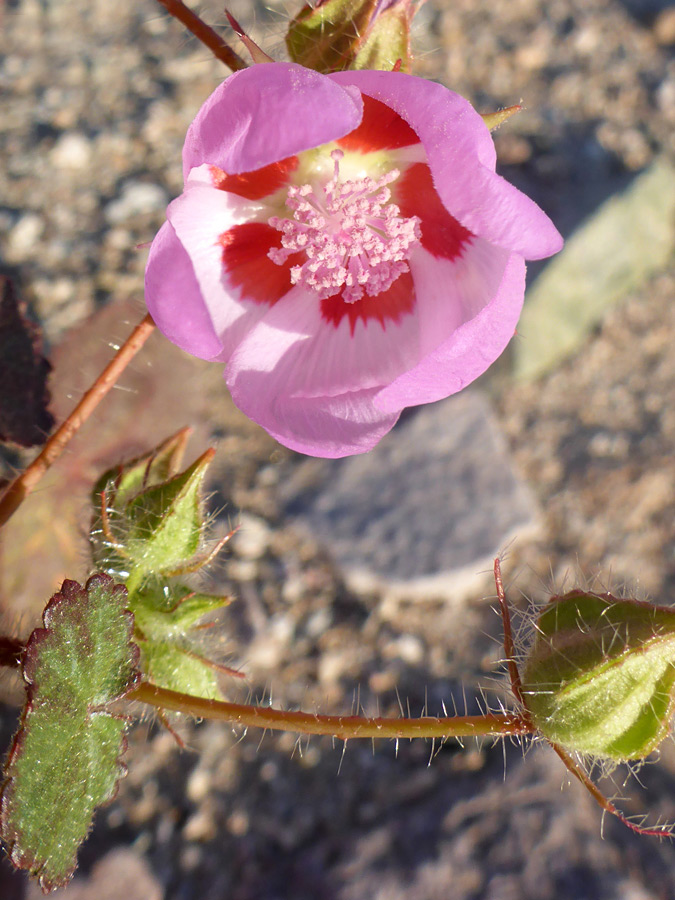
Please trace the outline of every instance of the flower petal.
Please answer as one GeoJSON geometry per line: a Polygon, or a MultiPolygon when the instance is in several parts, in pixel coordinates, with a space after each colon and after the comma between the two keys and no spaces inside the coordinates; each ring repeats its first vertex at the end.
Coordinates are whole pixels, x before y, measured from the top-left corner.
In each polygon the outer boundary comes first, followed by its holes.
{"type": "Polygon", "coordinates": [[[395,191],[395,199],[403,217],[418,216],[420,220],[421,240],[422,246],[436,257],[442,257],[451,260],[462,254],[464,244],[472,238],[472,234],[453,217],[442,203],[433,185],[429,166],[422,163],[415,163],[406,169],[396,184],[395,191]]]}
{"type": "Polygon", "coordinates": [[[396,149],[420,143],[420,139],[405,121],[388,106],[373,98],[363,95],[363,117],[361,123],[356,129],[337,141],[339,147],[346,151],[356,151],[364,153],[388,149],[396,149]]]}
{"type": "Polygon", "coordinates": [[[295,64],[285,63],[258,64],[230,75],[207,99],[188,130],[183,152],[183,170],[186,181],[191,169],[206,163],[217,166],[231,175],[258,169],[297,153],[343,137],[358,126],[362,117],[362,104],[360,92],[347,86],[340,86],[323,75],[295,64]]]}
{"type": "Polygon", "coordinates": [[[325,321],[319,302],[312,292],[297,286],[273,307],[242,342],[233,354],[228,372],[257,368],[275,369],[275,391],[282,391],[296,398],[331,397],[348,392],[381,387],[419,362],[419,326],[411,310],[397,321],[358,320],[353,324],[346,316],[337,323],[325,321]]]}
{"type": "MultiPolygon", "coordinates": [[[[384,412],[391,412],[410,406],[439,400],[459,391],[485,371],[501,354],[514,334],[523,301],[525,284],[525,263],[519,255],[511,254],[506,263],[500,285],[489,302],[455,330],[440,345],[425,354],[425,345],[421,347],[423,356],[419,364],[381,390],[375,399],[375,405],[384,412]]],[[[425,268],[427,284],[419,287],[419,294],[433,299],[425,289],[431,290],[434,283],[438,284],[436,293],[445,293],[449,287],[447,273],[444,281],[439,282],[443,267],[457,266],[444,260],[435,260],[425,268]]],[[[476,268],[461,280],[465,304],[470,308],[481,295],[472,288],[471,279],[476,276],[476,268]]],[[[411,268],[417,284],[419,275],[413,268],[411,257],[411,268]]],[[[465,314],[472,312],[465,308],[465,314]]]]}
{"type": "Polygon", "coordinates": [[[344,318],[337,328],[322,319],[317,299],[298,287],[279,301],[256,326],[235,351],[226,370],[226,380],[236,405],[285,445],[305,453],[329,457],[337,457],[368,450],[392,427],[399,412],[380,413],[373,405],[372,398],[378,389],[417,360],[415,317],[407,316],[403,324],[383,329],[378,321],[357,322],[353,335],[348,319],[344,318]]]}
{"type": "Polygon", "coordinates": [[[489,132],[481,117],[464,98],[436,83],[402,73],[378,71],[346,71],[328,76],[341,85],[354,85],[365,94],[382,101],[400,115],[417,133],[425,148],[437,191],[446,208],[463,226],[493,243],[520,254],[527,259],[538,259],[552,255],[562,247],[562,239],[549,218],[535,203],[495,173],[495,150],[489,132]]]}
{"type": "Polygon", "coordinates": [[[154,239],[150,249],[145,278],[145,297],[148,309],[159,330],[171,341],[186,352],[203,359],[217,358],[222,350],[222,344],[217,335],[211,318],[206,310],[191,260],[178,238],[173,227],[169,222],[165,222],[154,239]]]}
{"type": "MultiPolygon", "coordinates": [[[[218,358],[226,361],[234,348],[251,326],[266,313],[267,306],[256,302],[256,298],[244,295],[246,280],[237,282],[236,276],[229,280],[223,261],[224,250],[222,236],[239,227],[247,227],[251,216],[251,203],[235,195],[217,189],[199,181],[189,181],[183,194],[169,205],[167,216],[191,262],[196,280],[202,295],[204,306],[211,320],[213,329],[220,339],[222,348],[218,358]]],[[[286,271],[270,262],[275,274],[286,271]]]]}

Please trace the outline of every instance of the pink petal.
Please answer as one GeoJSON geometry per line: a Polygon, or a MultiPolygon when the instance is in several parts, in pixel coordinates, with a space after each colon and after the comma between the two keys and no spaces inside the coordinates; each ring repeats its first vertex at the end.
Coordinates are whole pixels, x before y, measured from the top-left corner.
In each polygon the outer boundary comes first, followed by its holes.
{"type": "Polygon", "coordinates": [[[409,273],[403,273],[388,289],[375,296],[365,294],[361,299],[350,303],[345,302],[341,293],[320,301],[321,318],[337,328],[345,318],[349,321],[351,333],[354,334],[358,322],[368,323],[371,319],[378,321],[384,330],[389,322],[398,323],[405,316],[413,313],[415,306],[415,292],[412,277],[409,273]]]}
{"type": "Polygon", "coordinates": [[[388,149],[397,149],[419,143],[419,138],[406,122],[388,106],[364,94],[363,98],[363,117],[359,126],[337,142],[341,149],[365,153],[388,149]]]}
{"type": "MultiPolygon", "coordinates": [[[[460,390],[484,372],[501,354],[514,334],[522,306],[525,284],[525,263],[517,254],[512,254],[506,263],[501,282],[492,299],[479,311],[473,310],[473,316],[462,324],[434,349],[424,355],[419,364],[382,389],[375,399],[376,406],[384,412],[391,412],[410,406],[437,401],[460,390]]],[[[425,269],[426,285],[419,287],[419,294],[433,303],[433,298],[424,288],[432,289],[435,283],[438,297],[453,292],[445,273],[445,286],[437,280],[443,276],[443,267],[457,266],[444,260],[435,260],[430,255],[425,269]]],[[[472,277],[479,283],[478,267],[474,266],[461,280],[465,316],[472,313],[472,307],[489,293],[489,284],[485,284],[483,292],[475,290],[471,282],[472,277]]],[[[430,342],[429,328],[425,328],[426,344],[430,342]]],[[[417,284],[422,275],[412,270],[417,284]]],[[[490,263],[487,258],[484,263],[489,272],[490,263]]]]}
{"type": "Polygon", "coordinates": [[[479,115],[464,98],[436,83],[402,73],[378,71],[346,71],[328,76],[341,85],[354,85],[365,94],[384,102],[408,122],[420,138],[426,150],[436,189],[447,209],[464,227],[492,242],[532,260],[549,256],[562,248],[562,239],[546,214],[531,200],[495,173],[495,150],[488,130],[479,115]]]}
{"type": "Polygon", "coordinates": [[[177,237],[173,226],[166,221],[152,242],[145,274],[145,296],[148,309],[158,328],[168,339],[185,351],[195,356],[206,359],[216,358],[222,350],[222,345],[216,333],[212,320],[205,307],[191,260],[177,237]]]}
{"type": "Polygon", "coordinates": [[[362,118],[362,101],[358,91],[348,86],[340,86],[325,76],[296,64],[284,63],[258,64],[230,75],[211,95],[201,108],[188,131],[183,152],[183,170],[186,181],[191,169],[205,163],[217,166],[230,175],[259,169],[277,161],[342,137],[357,127],[362,118]]]}
{"type": "Polygon", "coordinates": [[[417,361],[417,325],[413,316],[406,316],[399,325],[388,323],[386,329],[376,320],[357,322],[353,333],[348,319],[344,318],[337,327],[323,321],[318,301],[301,288],[296,288],[279,301],[236,349],[226,370],[226,380],[236,405],[286,446],[313,455],[337,457],[368,450],[392,427],[399,412],[380,413],[371,400],[380,387],[417,361]]]}
{"type": "Polygon", "coordinates": [[[256,200],[266,198],[289,183],[290,174],[297,168],[299,161],[297,156],[292,156],[253,171],[231,176],[216,166],[211,166],[210,170],[213,186],[219,189],[233,193],[250,200],[256,200]]]}
{"type": "Polygon", "coordinates": [[[320,310],[320,303],[312,293],[297,286],[272,308],[235,350],[228,367],[228,381],[246,369],[261,369],[276,372],[270,390],[277,393],[284,392],[296,397],[326,397],[383,386],[418,363],[419,328],[415,315],[407,314],[399,322],[387,321],[385,325],[374,319],[357,322],[353,329],[348,318],[343,318],[338,325],[326,322],[320,310]]]}
{"type": "Polygon", "coordinates": [[[304,254],[291,254],[283,264],[274,263],[268,256],[270,249],[281,249],[281,234],[271,226],[263,222],[249,222],[234,226],[219,237],[219,242],[222,248],[223,276],[230,285],[240,290],[241,299],[272,305],[292,289],[290,267],[304,263],[304,254]]]}
{"type": "Polygon", "coordinates": [[[436,257],[443,257],[451,260],[462,254],[463,247],[472,236],[471,232],[463,226],[451,215],[443,204],[433,185],[429,166],[422,163],[415,163],[406,169],[396,184],[394,198],[403,217],[418,216],[420,220],[421,238],[421,245],[436,257]]]}
{"type": "MultiPolygon", "coordinates": [[[[237,196],[191,179],[182,195],[169,205],[167,216],[192,264],[204,307],[221,342],[220,359],[227,360],[235,347],[253,324],[265,314],[266,307],[243,295],[241,284],[229,280],[224,266],[222,236],[236,227],[248,224],[251,214],[251,203],[237,196]]],[[[174,327],[181,328],[180,322],[176,322],[174,327]]]]}

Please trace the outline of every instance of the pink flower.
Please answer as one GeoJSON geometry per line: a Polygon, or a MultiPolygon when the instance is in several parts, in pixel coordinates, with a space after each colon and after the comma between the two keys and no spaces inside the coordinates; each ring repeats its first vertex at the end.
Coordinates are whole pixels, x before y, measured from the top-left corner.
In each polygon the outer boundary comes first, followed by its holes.
{"type": "Polygon", "coordinates": [[[501,354],[514,333],[524,295],[525,261],[557,253],[563,242],[547,216],[528,198],[495,173],[495,149],[486,125],[465,99],[437,84],[398,72],[351,70],[327,76],[291,63],[259,64],[230,76],[206,101],[188,131],[183,154],[185,190],[168,208],[167,220],[152,244],[146,272],[146,304],[158,327],[175,344],[197,357],[225,363],[225,380],[238,407],[287,447],[315,456],[338,457],[370,450],[395,423],[403,408],[442,399],[471,383],[501,354]]]}

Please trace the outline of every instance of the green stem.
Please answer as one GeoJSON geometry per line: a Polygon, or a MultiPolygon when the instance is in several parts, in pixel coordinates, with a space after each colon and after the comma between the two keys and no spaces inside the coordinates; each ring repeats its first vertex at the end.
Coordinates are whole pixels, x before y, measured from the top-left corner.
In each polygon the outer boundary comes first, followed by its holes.
{"type": "Polygon", "coordinates": [[[475,716],[401,718],[325,715],[280,710],[271,707],[245,705],[199,698],[172,691],[143,681],[126,698],[146,703],[162,710],[169,710],[204,718],[225,720],[242,726],[307,734],[328,735],[344,740],[359,738],[383,738],[396,739],[523,735],[534,732],[532,726],[518,714],[490,714],[475,716]]]}

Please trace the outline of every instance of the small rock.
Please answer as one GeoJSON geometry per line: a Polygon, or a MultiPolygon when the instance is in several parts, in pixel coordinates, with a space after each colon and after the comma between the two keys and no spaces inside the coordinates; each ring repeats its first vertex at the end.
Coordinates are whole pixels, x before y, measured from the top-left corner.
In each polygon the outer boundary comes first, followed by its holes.
{"type": "Polygon", "coordinates": [[[270,528],[264,520],[254,515],[243,513],[240,517],[239,527],[232,539],[232,547],[235,553],[241,558],[249,560],[256,560],[261,558],[267,550],[271,536],[270,528]]]}
{"type": "Polygon", "coordinates": [[[45,224],[43,219],[35,213],[24,213],[9,233],[7,244],[7,258],[9,262],[23,261],[27,254],[36,253],[38,243],[44,230],[45,224]]]}
{"type": "Polygon", "coordinates": [[[656,41],[663,46],[670,46],[675,44],[675,5],[671,5],[662,10],[657,16],[653,25],[653,30],[656,41]]]}
{"type": "Polygon", "coordinates": [[[62,135],[50,152],[50,160],[53,165],[60,169],[83,170],[91,163],[92,150],[90,141],[81,133],[74,132],[62,135]]]}
{"type": "Polygon", "coordinates": [[[168,197],[166,193],[159,185],[142,182],[132,181],[124,184],[120,197],[105,206],[104,214],[108,224],[117,225],[135,216],[156,212],[165,208],[168,202],[168,197]]]}
{"type": "Polygon", "coordinates": [[[528,489],[514,474],[506,447],[486,399],[476,391],[466,392],[422,409],[387,436],[371,453],[341,461],[309,462],[299,467],[283,493],[287,518],[322,541],[340,567],[344,577],[355,590],[384,588],[388,593],[411,597],[447,596],[457,598],[477,589],[477,573],[489,566],[493,556],[515,536],[530,535],[536,525],[537,511],[528,489]]]}

